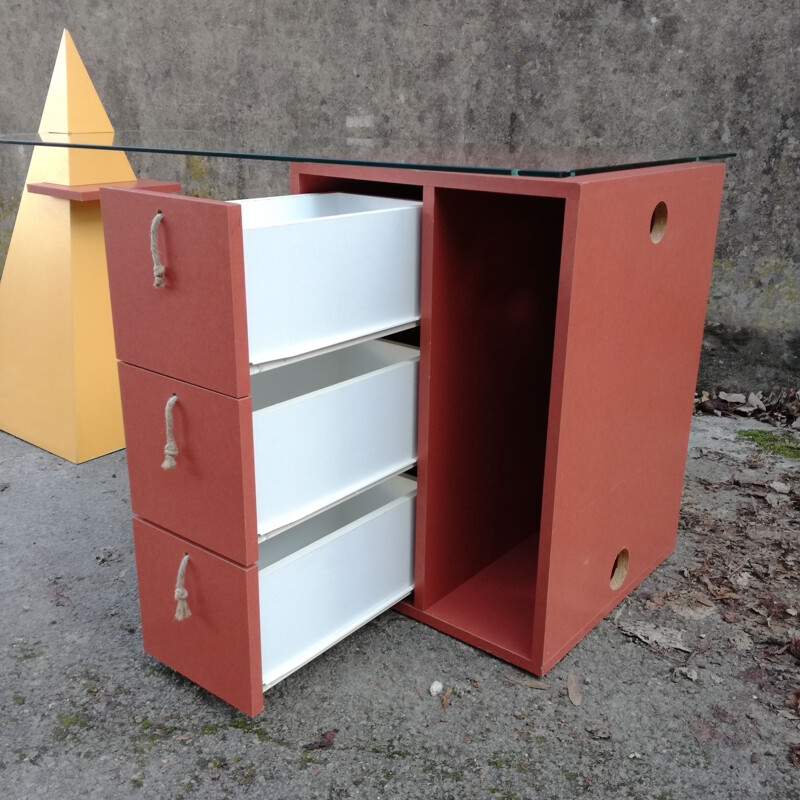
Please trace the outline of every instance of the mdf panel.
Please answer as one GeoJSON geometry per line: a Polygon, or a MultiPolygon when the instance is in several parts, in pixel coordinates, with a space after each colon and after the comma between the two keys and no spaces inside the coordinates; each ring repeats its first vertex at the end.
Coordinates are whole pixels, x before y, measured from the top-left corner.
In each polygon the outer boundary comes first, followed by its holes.
{"type": "Polygon", "coordinates": [[[566,265],[562,280],[569,289],[556,324],[555,358],[557,363],[550,417],[536,611],[538,671],[546,671],[674,549],[690,423],[724,171],[722,164],[675,169],[631,171],[589,180],[582,186],[575,226],[565,232],[574,247],[574,263],[566,265]]]}
{"type": "Polygon", "coordinates": [[[257,558],[256,511],[251,398],[233,398],[120,362],[119,368],[133,513],[242,565],[253,564],[257,558]],[[178,396],[171,411],[174,438],[178,451],[173,469],[162,468],[166,438],[165,406],[173,395],[178,396]]]}
{"type": "Polygon", "coordinates": [[[167,196],[158,193],[104,187],[100,188],[117,359],[237,398],[249,394],[249,365],[240,207],[234,204],[182,196],[167,196]],[[153,255],[151,249],[151,224],[159,211],[164,214],[156,229],[156,248],[165,270],[163,287],[154,286],[153,255]]]}
{"type": "Polygon", "coordinates": [[[179,538],[134,516],[133,523],[144,647],[148,653],[247,714],[256,715],[263,707],[258,601],[258,575],[256,566],[242,567],[179,538]],[[191,616],[181,621],[175,618],[176,605],[175,592],[178,571],[186,553],[189,557],[185,572],[184,585],[191,616]]]}

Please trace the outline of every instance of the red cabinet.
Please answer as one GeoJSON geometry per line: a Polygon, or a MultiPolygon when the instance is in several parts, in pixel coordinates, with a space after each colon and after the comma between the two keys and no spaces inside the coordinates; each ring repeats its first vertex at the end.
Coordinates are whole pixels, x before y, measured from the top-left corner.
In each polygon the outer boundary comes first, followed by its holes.
{"type": "MultiPolygon", "coordinates": [[[[101,190],[120,373],[135,523],[145,646],[148,652],[250,714],[259,711],[261,683],[271,684],[403,597],[399,610],[539,675],[545,672],[673,550],[724,168],[701,163],[610,172],[562,179],[309,164],[292,165],[292,192],[380,198],[350,227],[315,254],[313,268],[341,271],[315,280],[300,257],[286,274],[303,280],[307,302],[350,308],[336,292],[359,293],[371,310],[398,303],[366,328],[354,318],[349,332],[316,336],[315,349],[253,365],[255,319],[268,305],[257,297],[240,205],[122,190],[101,190]],[[356,460],[374,464],[312,507],[297,500],[275,528],[258,487],[264,481],[252,430],[266,390],[290,410],[316,393],[333,403],[341,386],[366,402],[356,419],[365,432],[356,460]],[[333,581],[331,621],[322,628],[289,595],[293,586],[304,598],[318,582],[317,573],[333,581]],[[176,468],[162,471],[166,402],[175,393],[171,424],[179,451],[176,468]],[[155,289],[149,269],[151,222],[162,211],[157,233],[166,286],[155,289]],[[185,582],[192,618],[174,620],[176,571],[188,552],[185,582]],[[225,669],[204,657],[223,633],[238,656],[225,669]],[[387,433],[408,428],[413,435],[394,456],[378,452],[387,433]],[[419,350],[378,338],[417,324],[419,350]],[[395,232],[375,235],[369,214],[398,216],[395,232]],[[391,369],[399,380],[370,400],[362,386],[380,385],[391,369]],[[359,259],[362,242],[387,241],[386,253],[359,259]],[[280,658],[259,674],[271,640],[280,658]],[[397,476],[417,459],[417,484],[397,476]],[[357,263],[379,272],[354,279],[357,263]],[[398,297],[411,286],[419,306],[398,297]],[[293,639],[288,630],[307,630],[311,639],[293,639]],[[342,247],[328,267],[323,255],[342,247]]],[[[287,443],[273,445],[287,469],[298,469],[290,484],[313,484],[324,461],[346,470],[354,433],[332,413],[321,428],[294,414],[286,414],[287,443]],[[292,467],[292,435],[300,439],[316,432],[302,467],[292,467]]]]}

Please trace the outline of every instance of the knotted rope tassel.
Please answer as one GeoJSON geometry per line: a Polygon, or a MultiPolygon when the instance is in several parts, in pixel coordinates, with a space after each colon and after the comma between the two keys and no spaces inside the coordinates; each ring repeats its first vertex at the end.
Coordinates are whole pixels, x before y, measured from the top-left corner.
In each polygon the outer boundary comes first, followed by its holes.
{"type": "Polygon", "coordinates": [[[182,621],[189,618],[192,615],[187,602],[188,593],[184,586],[186,568],[189,560],[189,554],[185,553],[179,567],[175,586],[174,597],[177,602],[174,618],[178,621],[182,621]]]}
{"type": "Polygon", "coordinates": [[[174,394],[168,400],[165,407],[166,439],[166,443],[164,449],[165,457],[162,465],[162,469],[166,470],[174,468],[176,464],[175,458],[178,454],[179,450],[175,441],[173,431],[173,408],[178,399],[178,395],[174,394]]]}
{"type": "Polygon", "coordinates": [[[159,210],[151,222],[150,237],[150,244],[153,263],[154,281],[153,286],[161,289],[164,285],[163,277],[165,273],[165,269],[160,260],[158,249],[158,242],[157,235],[158,227],[163,217],[163,213],[159,210]]]}

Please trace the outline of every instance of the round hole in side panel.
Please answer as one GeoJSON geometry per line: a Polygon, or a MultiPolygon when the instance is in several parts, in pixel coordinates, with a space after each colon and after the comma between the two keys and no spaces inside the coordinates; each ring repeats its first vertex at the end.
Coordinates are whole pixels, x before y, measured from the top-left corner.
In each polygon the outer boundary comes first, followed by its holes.
{"type": "Polygon", "coordinates": [[[666,230],[668,214],[666,204],[662,201],[657,204],[651,216],[650,231],[651,240],[655,243],[660,242],[663,237],[666,230]]]}
{"type": "Polygon", "coordinates": [[[622,586],[628,571],[630,555],[628,549],[623,549],[616,556],[611,573],[610,582],[610,588],[615,591],[622,586]]]}

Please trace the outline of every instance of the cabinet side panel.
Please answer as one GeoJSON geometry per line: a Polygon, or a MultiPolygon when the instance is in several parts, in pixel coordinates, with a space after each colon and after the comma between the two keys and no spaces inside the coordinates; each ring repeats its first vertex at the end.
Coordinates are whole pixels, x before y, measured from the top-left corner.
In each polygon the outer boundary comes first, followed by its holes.
{"type": "Polygon", "coordinates": [[[241,567],[208,552],[134,517],[133,522],[144,648],[151,655],[250,716],[259,713],[263,706],[261,674],[257,566],[241,567]],[[189,555],[183,583],[191,616],[181,621],[175,620],[176,604],[174,597],[178,571],[185,554],[189,555]]]}
{"type": "Polygon", "coordinates": [[[683,169],[643,170],[595,178],[582,187],[575,229],[566,235],[574,238],[575,254],[570,275],[561,275],[572,287],[568,297],[561,297],[556,330],[554,373],[564,380],[553,395],[545,477],[535,625],[534,659],[546,671],[671,552],[675,543],[690,422],[716,232],[724,170],[720,164],[683,169]]]}
{"type": "Polygon", "coordinates": [[[236,397],[249,394],[249,372],[240,207],[236,204],[151,192],[103,187],[100,191],[117,359],[236,397]],[[150,225],[159,211],[164,214],[155,231],[159,258],[165,269],[163,287],[155,287],[150,225]]]}

